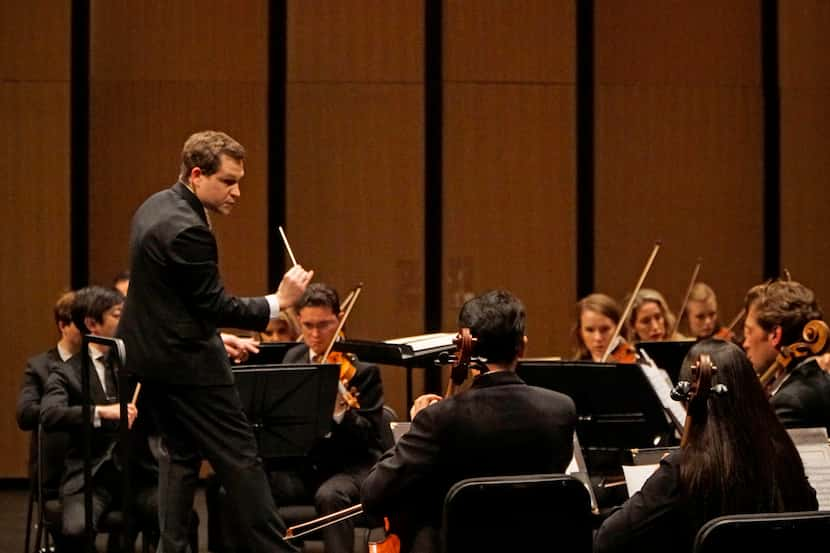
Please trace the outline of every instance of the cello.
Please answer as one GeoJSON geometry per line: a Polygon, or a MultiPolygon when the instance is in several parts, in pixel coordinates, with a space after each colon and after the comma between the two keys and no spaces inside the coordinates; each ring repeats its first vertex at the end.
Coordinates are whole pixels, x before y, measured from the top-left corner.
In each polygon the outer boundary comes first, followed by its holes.
{"type": "Polygon", "coordinates": [[[767,394],[772,396],[786,379],[795,366],[792,362],[797,359],[802,359],[812,355],[822,354],[827,348],[830,329],[823,320],[812,320],[806,324],[802,332],[803,341],[795,343],[782,347],[774,362],[760,377],[761,384],[767,394]]]}
{"type": "Polygon", "coordinates": [[[702,354],[690,368],[690,380],[680,381],[670,394],[673,400],[686,402],[687,412],[680,448],[684,447],[688,441],[693,418],[704,418],[710,394],[723,395],[729,391],[724,384],[712,384],[717,368],[708,354],[702,354]]]}

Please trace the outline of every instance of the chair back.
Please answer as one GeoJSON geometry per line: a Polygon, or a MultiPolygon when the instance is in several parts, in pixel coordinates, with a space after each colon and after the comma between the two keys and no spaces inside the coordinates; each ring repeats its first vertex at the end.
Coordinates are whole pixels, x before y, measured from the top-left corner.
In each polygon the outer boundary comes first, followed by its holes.
{"type": "Polygon", "coordinates": [[[398,421],[399,419],[397,414],[393,408],[387,405],[383,405],[382,418],[382,425],[380,439],[380,444],[383,450],[387,450],[395,445],[395,440],[391,425],[394,422],[398,421]]]}
{"type": "Polygon", "coordinates": [[[559,551],[571,553],[591,552],[593,523],[589,493],[581,482],[567,475],[555,474],[526,475],[474,478],[460,481],[451,487],[445,499],[441,532],[442,549],[444,553],[475,551],[479,553],[515,551],[559,551]]]}
{"type": "Polygon", "coordinates": [[[735,515],[722,516],[709,521],[701,527],[695,538],[694,553],[724,553],[738,551],[749,551],[756,553],[808,552],[822,550],[826,547],[817,544],[825,544],[830,536],[830,511],[735,515]]]}

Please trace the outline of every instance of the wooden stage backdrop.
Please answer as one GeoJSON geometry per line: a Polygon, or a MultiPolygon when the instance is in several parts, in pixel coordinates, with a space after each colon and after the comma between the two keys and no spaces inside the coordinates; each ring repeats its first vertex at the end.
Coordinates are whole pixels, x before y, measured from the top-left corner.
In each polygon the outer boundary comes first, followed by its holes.
{"type": "MultiPolygon", "coordinates": [[[[817,0],[778,2],[774,42],[763,31],[762,2],[751,0],[685,2],[658,0],[591,1],[593,61],[593,201],[588,211],[577,210],[577,106],[578,0],[341,0],[172,0],[91,1],[87,26],[89,41],[89,120],[72,120],[71,1],[0,2],[0,111],[5,147],[0,150],[0,172],[4,177],[0,323],[7,341],[6,368],[0,381],[1,478],[24,476],[28,437],[15,426],[14,408],[26,358],[51,346],[57,338],[50,313],[54,301],[71,283],[73,260],[86,259],[90,283],[109,284],[114,274],[128,267],[127,244],[131,214],[146,196],[176,181],[180,146],[191,132],[208,128],[226,130],[249,149],[241,203],[231,217],[216,221],[223,275],[231,292],[248,296],[269,291],[269,201],[284,196],[285,224],[298,260],[342,291],[361,281],[366,286],[349,322],[349,336],[376,340],[425,332],[428,267],[440,267],[440,327],[450,332],[462,301],[492,287],[510,288],[527,303],[530,356],[568,355],[573,306],[577,298],[580,217],[591,217],[595,289],[621,298],[633,285],[655,239],[663,239],[663,249],[646,284],[664,292],[671,305],[678,306],[697,257],[704,258],[701,278],[717,290],[724,319],[738,312],[745,289],[763,279],[768,253],[766,207],[780,218],[780,258],[772,260],[830,302],[830,286],[823,269],[830,250],[823,223],[830,210],[830,66],[830,4],[817,0]],[[774,45],[780,96],[780,203],[765,207],[766,132],[763,45],[774,45]],[[89,126],[87,219],[71,211],[71,128],[78,124],[89,126]],[[440,42],[441,125],[429,131],[425,75],[437,60],[424,54],[428,39],[437,31],[440,42]],[[430,174],[426,144],[440,139],[440,205],[425,205],[430,174]],[[269,119],[277,108],[284,116],[284,142],[269,141],[269,119]],[[88,244],[70,243],[71,225],[87,225],[88,244]],[[425,248],[425,236],[435,223],[442,229],[440,244],[425,248]],[[285,176],[269,175],[269,161],[284,154],[285,176]],[[284,54],[284,73],[276,83],[268,65],[284,54]],[[282,86],[285,103],[274,106],[272,86],[282,86]]],[[[387,401],[401,414],[406,413],[403,372],[383,367],[387,401]]]]}

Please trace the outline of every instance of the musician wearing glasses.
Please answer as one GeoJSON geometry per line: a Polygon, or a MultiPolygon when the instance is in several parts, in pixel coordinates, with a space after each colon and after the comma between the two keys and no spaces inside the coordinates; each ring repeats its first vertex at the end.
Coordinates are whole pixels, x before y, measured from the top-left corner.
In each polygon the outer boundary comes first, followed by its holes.
{"type": "MultiPolygon", "coordinates": [[[[273,471],[269,473],[273,495],[282,503],[313,503],[321,516],[346,508],[359,501],[360,486],[371,468],[382,454],[381,437],[382,413],[384,398],[379,368],[375,365],[350,360],[355,372],[344,385],[357,403],[350,406],[342,396],[338,395],[332,417],[329,434],[314,445],[308,459],[300,465],[289,470],[273,471]]],[[[312,283],[295,305],[304,343],[294,347],[286,353],[283,363],[326,363],[322,357],[334,339],[342,315],[339,297],[334,289],[320,283],[312,283]]],[[[322,529],[326,553],[350,553],[354,546],[354,518],[322,529]]]]}

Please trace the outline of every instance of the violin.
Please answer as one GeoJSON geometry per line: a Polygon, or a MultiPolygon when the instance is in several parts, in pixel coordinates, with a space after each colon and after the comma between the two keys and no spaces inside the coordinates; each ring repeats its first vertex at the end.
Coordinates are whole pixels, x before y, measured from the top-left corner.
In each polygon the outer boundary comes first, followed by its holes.
{"type": "Polygon", "coordinates": [[[351,312],[362,289],[363,284],[359,283],[348,295],[349,304],[345,312],[341,311],[339,323],[337,328],[322,358],[328,363],[340,364],[340,380],[338,386],[340,396],[349,408],[359,408],[360,406],[357,396],[357,391],[355,387],[350,387],[349,383],[356,373],[356,357],[352,354],[345,353],[337,351],[332,351],[335,342],[344,336],[342,330],[348,317],[351,312]]]}
{"type": "Polygon", "coordinates": [[[357,388],[349,385],[357,370],[355,364],[357,360],[353,354],[336,351],[332,351],[326,358],[326,362],[340,365],[340,374],[339,376],[340,382],[338,387],[342,398],[350,408],[361,408],[357,396],[357,388]]]}
{"type": "Polygon", "coordinates": [[[735,335],[730,328],[726,327],[722,327],[716,331],[712,336],[712,338],[718,339],[731,342],[735,340],[735,335]]]}
{"type": "Polygon", "coordinates": [[[635,363],[639,360],[639,355],[635,347],[623,339],[618,339],[619,345],[610,353],[609,358],[618,363],[635,363]]]}
{"type": "Polygon", "coordinates": [[[811,355],[818,355],[826,350],[830,329],[823,320],[814,320],[807,323],[802,332],[803,341],[794,343],[783,347],[773,363],[760,377],[761,383],[767,394],[771,396],[780,386],[794,368],[793,361],[797,359],[802,359],[811,355]]]}

